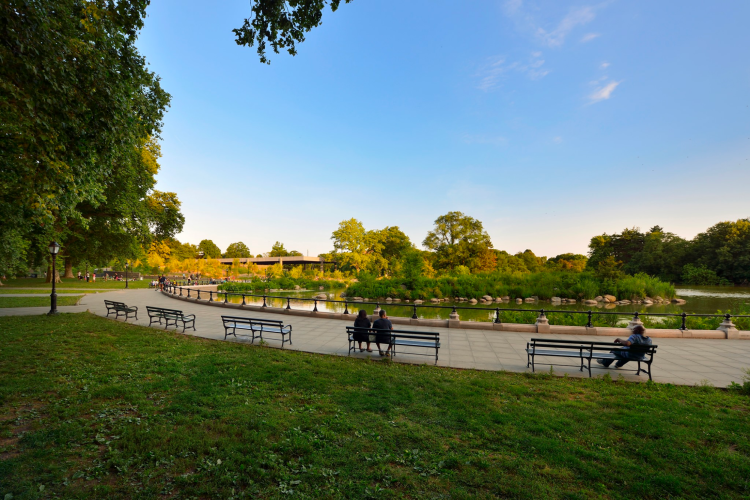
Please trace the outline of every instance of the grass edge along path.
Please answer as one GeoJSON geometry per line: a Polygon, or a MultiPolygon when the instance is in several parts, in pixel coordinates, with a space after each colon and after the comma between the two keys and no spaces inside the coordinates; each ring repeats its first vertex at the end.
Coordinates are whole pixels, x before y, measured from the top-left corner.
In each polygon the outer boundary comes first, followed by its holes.
{"type": "MultiPolygon", "coordinates": [[[[106,280],[100,279],[88,282],[74,278],[61,278],[61,282],[56,284],[57,288],[93,289],[106,290],[125,289],[125,281],[106,280]]],[[[2,281],[3,286],[0,286],[0,291],[6,288],[46,288],[51,289],[51,283],[45,282],[45,278],[14,278],[2,281]]],[[[129,280],[128,285],[129,288],[148,288],[151,280],[129,280]]]]}
{"type": "MultiPolygon", "coordinates": [[[[0,308],[33,307],[50,306],[51,300],[49,295],[42,295],[38,297],[0,297],[0,308]]],[[[57,300],[57,306],[71,306],[76,305],[83,295],[58,295],[57,300]]]]}
{"type": "Polygon", "coordinates": [[[11,493],[14,499],[53,496],[84,498],[218,497],[247,498],[495,498],[740,498],[750,495],[750,398],[736,390],[615,381],[610,378],[586,379],[452,369],[327,356],[207,340],[118,322],[83,313],[46,317],[0,317],[0,499],[11,493]]]}

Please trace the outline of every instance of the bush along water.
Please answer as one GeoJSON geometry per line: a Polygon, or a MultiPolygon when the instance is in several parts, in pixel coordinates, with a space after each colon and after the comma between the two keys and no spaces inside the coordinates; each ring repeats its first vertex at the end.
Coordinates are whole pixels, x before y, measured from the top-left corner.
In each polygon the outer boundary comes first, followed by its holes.
{"type": "Polygon", "coordinates": [[[524,273],[502,273],[496,272],[432,278],[420,277],[408,282],[402,279],[376,279],[364,276],[347,288],[346,293],[348,297],[386,297],[406,299],[425,299],[451,297],[480,298],[484,296],[519,298],[535,297],[544,300],[554,297],[574,299],[593,299],[597,296],[608,294],[614,295],[619,299],[637,300],[646,297],[674,298],[676,294],[673,286],[656,278],[640,273],[633,276],[625,275],[617,279],[600,279],[590,272],[573,273],[562,271],[554,272],[524,273]]]}
{"type": "Polygon", "coordinates": [[[220,284],[217,290],[232,292],[262,293],[266,290],[294,290],[298,285],[300,289],[307,290],[318,290],[320,286],[327,290],[346,287],[346,282],[335,280],[316,280],[304,278],[293,278],[285,276],[281,276],[263,280],[257,277],[245,282],[231,282],[220,284]]]}

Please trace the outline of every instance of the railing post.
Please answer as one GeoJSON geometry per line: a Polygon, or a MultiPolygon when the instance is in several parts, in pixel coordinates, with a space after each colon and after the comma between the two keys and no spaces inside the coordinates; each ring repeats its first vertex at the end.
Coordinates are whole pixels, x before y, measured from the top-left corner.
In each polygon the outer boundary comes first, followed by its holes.
{"type": "Polygon", "coordinates": [[[266,297],[267,296],[263,295],[263,303],[262,307],[267,307],[266,301],[266,297]]]}
{"type": "Polygon", "coordinates": [[[197,299],[200,300],[201,298],[201,290],[199,289],[196,291],[198,292],[198,296],[197,299]]]}
{"type": "Polygon", "coordinates": [[[498,324],[502,323],[501,322],[500,317],[500,307],[496,308],[496,317],[494,322],[498,324]]]}
{"type": "Polygon", "coordinates": [[[591,310],[589,310],[588,313],[588,321],[586,325],[586,327],[591,328],[593,327],[592,320],[592,314],[593,314],[591,310]]]}
{"type": "Polygon", "coordinates": [[[242,297],[242,304],[243,306],[246,305],[245,295],[243,292],[242,297]]]}
{"type": "Polygon", "coordinates": [[[180,293],[180,297],[184,296],[183,295],[183,289],[180,285],[179,289],[180,293]]]}
{"type": "Polygon", "coordinates": [[[412,319],[418,319],[417,311],[417,307],[416,304],[413,304],[413,312],[412,319]]]}
{"type": "Polygon", "coordinates": [[[313,312],[318,312],[317,306],[317,302],[318,302],[316,298],[314,304],[314,308],[313,312]]]}
{"type": "Polygon", "coordinates": [[[290,299],[291,298],[287,297],[287,305],[286,310],[291,310],[290,303],[290,299]]]}
{"type": "Polygon", "coordinates": [[[345,299],[345,310],[343,314],[346,315],[350,314],[349,313],[348,308],[348,303],[345,299]]]}
{"type": "Polygon", "coordinates": [[[681,315],[682,319],[682,323],[680,329],[681,330],[683,331],[687,329],[686,326],[686,319],[687,315],[684,311],[681,315]]]}
{"type": "Polygon", "coordinates": [[[188,290],[188,294],[187,297],[190,298],[191,298],[191,290],[190,288],[186,289],[188,290]]]}
{"type": "Polygon", "coordinates": [[[209,302],[213,302],[213,291],[210,290],[209,293],[210,293],[210,297],[209,302]]]}
{"type": "Polygon", "coordinates": [[[225,291],[225,298],[224,302],[225,304],[228,303],[228,292],[225,291]]]}

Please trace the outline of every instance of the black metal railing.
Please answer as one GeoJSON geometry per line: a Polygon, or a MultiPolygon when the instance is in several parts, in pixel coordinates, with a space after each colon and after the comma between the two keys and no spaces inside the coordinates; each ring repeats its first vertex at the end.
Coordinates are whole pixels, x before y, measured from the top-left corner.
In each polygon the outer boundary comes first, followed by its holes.
{"type": "MultiPolygon", "coordinates": [[[[453,305],[448,306],[425,304],[383,302],[379,301],[361,301],[294,297],[294,301],[314,302],[313,312],[318,312],[318,301],[337,304],[344,304],[345,309],[343,314],[349,315],[348,304],[376,305],[375,310],[379,309],[381,304],[398,307],[411,307],[413,312],[411,318],[419,319],[417,309],[430,309],[451,310],[451,313],[456,313],[460,310],[495,312],[493,323],[502,323],[501,314],[507,312],[538,313],[537,319],[546,318],[551,314],[584,315],[587,322],[579,326],[593,327],[593,316],[627,316],[631,314],[622,312],[589,310],[585,311],[574,311],[539,309],[529,309],[473,307],[453,305]]],[[[687,330],[687,319],[694,317],[722,318],[728,322],[733,318],[748,318],[750,315],[716,314],[666,313],[653,313],[633,312],[633,320],[637,321],[641,317],[674,317],[681,318],[680,330],[687,330]]],[[[274,307],[267,303],[267,299],[273,299],[286,300],[286,310],[291,310],[291,297],[262,294],[253,294],[237,292],[219,291],[202,291],[209,294],[209,302],[214,302],[214,293],[218,300],[220,295],[224,295],[224,303],[228,303],[228,296],[242,297],[242,305],[246,305],[246,297],[263,298],[263,303],[261,307],[274,307]]],[[[182,296],[184,287],[172,284],[165,286],[165,291],[182,296]]],[[[192,291],[198,293],[197,299],[201,299],[201,289],[192,291]]]]}

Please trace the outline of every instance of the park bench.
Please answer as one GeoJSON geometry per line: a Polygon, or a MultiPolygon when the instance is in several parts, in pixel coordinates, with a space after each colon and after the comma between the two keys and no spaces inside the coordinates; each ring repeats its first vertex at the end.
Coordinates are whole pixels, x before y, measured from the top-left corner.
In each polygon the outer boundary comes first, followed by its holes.
{"type": "MultiPolygon", "coordinates": [[[[346,326],[349,345],[349,354],[356,349],[356,344],[359,342],[354,340],[354,333],[363,333],[369,335],[374,335],[386,333],[390,334],[390,343],[392,356],[397,355],[397,346],[409,349],[414,348],[425,349],[434,349],[435,363],[438,361],[438,353],[440,346],[439,337],[439,333],[435,332],[423,332],[399,330],[379,330],[377,329],[346,326]]],[[[422,355],[431,356],[432,354],[419,351],[410,350],[406,351],[399,350],[399,352],[406,354],[422,355]]]]}
{"type": "Polygon", "coordinates": [[[250,332],[250,334],[239,334],[245,336],[251,336],[251,343],[255,341],[256,335],[263,341],[263,333],[281,335],[282,347],[283,349],[286,342],[292,343],[291,339],[292,325],[283,325],[282,321],[278,320],[258,319],[254,318],[227,316],[222,316],[222,319],[225,331],[225,341],[229,334],[237,337],[237,330],[245,330],[250,332]]]}
{"type": "MultiPolygon", "coordinates": [[[[580,359],[580,365],[562,365],[558,363],[536,363],[546,365],[577,366],[582,371],[586,367],[591,378],[591,360],[614,360],[619,359],[610,351],[622,349],[623,345],[612,342],[601,342],[575,341],[551,339],[531,339],[527,344],[526,350],[527,354],[527,369],[530,365],[534,371],[536,356],[553,357],[576,358],[580,359]]],[[[630,362],[638,364],[637,370],[621,369],[628,371],[636,371],[637,376],[642,371],[648,374],[650,380],[652,380],[651,371],[651,366],[655,352],[658,346],[654,345],[639,345],[633,344],[628,349],[631,353],[644,358],[640,360],[631,359],[630,362]],[[642,363],[646,365],[648,369],[640,367],[642,363]]]]}
{"type": "Polygon", "coordinates": [[[150,319],[149,326],[157,320],[160,325],[164,319],[165,323],[165,331],[171,323],[177,328],[178,322],[183,323],[183,333],[188,326],[195,330],[195,315],[185,315],[182,311],[178,310],[147,306],[147,311],[150,319]]]}
{"type": "Polygon", "coordinates": [[[125,317],[126,322],[132,313],[137,321],[137,314],[138,308],[135,306],[130,307],[125,304],[121,302],[107,300],[103,300],[107,309],[107,318],[110,314],[115,313],[117,318],[124,313],[125,317]]]}

